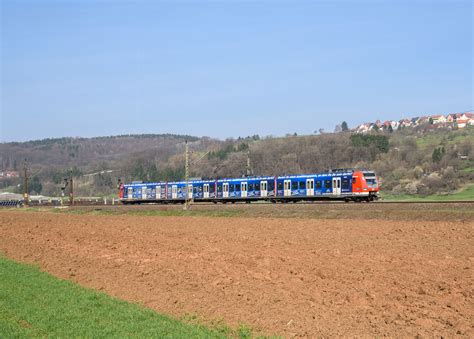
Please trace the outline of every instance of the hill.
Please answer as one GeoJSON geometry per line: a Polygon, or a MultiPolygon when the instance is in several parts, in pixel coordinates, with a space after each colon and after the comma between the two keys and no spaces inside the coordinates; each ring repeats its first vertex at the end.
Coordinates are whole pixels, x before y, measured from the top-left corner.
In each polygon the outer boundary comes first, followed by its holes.
{"type": "MultiPolygon", "coordinates": [[[[254,175],[275,175],[318,172],[333,168],[346,168],[353,167],[374,169],[380,177],[384,191],[391,194],[426,195],[453,192],[474,180],[474,128],[467,128],[462,130],[440,129],[425,131],[406,129],[395,131],[380,131],[363,134],[347,132],[314,135],[258,138],[260,136],[222,140],[168,134],[164,135],[130,135],[109,137],[48,139],[21,143],[0,143],[0,151],[4,169],[20,170],[23,159],[27,159],[32,172],[40,170],[35,180],[41,184],[41,194],[59,195],[61,182],[71,168],[75,176],[76,192],[80,195],[91,195],[98,196],[115,194],[117,179],[127,182],[134,180],[152,181],[180,179],[184,177],[184,143],[188,140],[191,153],[191,175],[195,177],[220,177],[243,176],[247,171],[247,155],[254,175]]],[[[0,180],[3,190],[10,190],[22,181],[18,178],[0,180]]]]}

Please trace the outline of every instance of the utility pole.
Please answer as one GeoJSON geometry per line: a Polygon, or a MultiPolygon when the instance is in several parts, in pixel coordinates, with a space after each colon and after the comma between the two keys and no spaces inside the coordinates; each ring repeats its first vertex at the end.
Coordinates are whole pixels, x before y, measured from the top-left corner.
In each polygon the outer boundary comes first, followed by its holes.
{"type": "Polygon", "coordinates": [[[70,201],[70,205],[73,206],[74,204],[74,193],[73,176],[73,172],[71,168],[70,173],[69,180],[70,190],[69,195],[70,201]]]}
{"type": "Polygon", "coordinates": [[[185,203],[183,208],[184,210],[188,210],[191,206],[191,204],[193,200],[193,193],[192,188],[190,192],[189,190],[190,170],[190,166],[193,165],[193,166],[203,159],[204,157],[210,153],[210,151],[205,152],[200,158],[195,161],[191,163],[190,162],[190,157],[187,139],[185,142],[185,180],[186,184],[185,195],[186,193],[185,199],[185,203]]]}
{"type": "Polygon", "coordinates": [[[25,205],[28,205],[29,203],[28,183],[28,173],[27,162],[25,158],[24,163],[24,184],[23,182],[24,190],[24,201],[25,205]]]}
{"type": "Polygon", "coordinates": [[[189,155],[188,142],[186,139],[185,144],[185,180],[186,184],[185,193],[185,199],[184,210],[188,210],[190,208],[189,189],[189,155]]]}

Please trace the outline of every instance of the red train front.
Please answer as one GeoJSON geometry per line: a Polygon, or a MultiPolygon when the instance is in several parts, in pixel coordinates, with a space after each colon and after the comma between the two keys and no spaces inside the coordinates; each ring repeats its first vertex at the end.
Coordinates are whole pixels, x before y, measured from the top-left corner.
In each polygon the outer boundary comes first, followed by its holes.
{"type": "Polygon", "coordinates": [[[373,171],[359,170],[361,171],[354,171],[352,178],[352,184],[353,200],[358,201],[371,201],[379,199],[379,194],[380,188],[378,183],[378,179],[373,171]]]}

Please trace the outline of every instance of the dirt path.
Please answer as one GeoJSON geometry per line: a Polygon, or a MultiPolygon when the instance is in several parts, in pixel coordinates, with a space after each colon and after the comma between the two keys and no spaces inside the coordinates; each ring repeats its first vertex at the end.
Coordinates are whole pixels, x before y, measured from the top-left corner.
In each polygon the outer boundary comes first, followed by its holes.
{"type": "Polygon", "coordinates": [[[289,336],[376,336],[453,335],[474,336],[473,269],[474,255],[473,222],[424,221],[332,220],[249,218],[106,216],[0,211],[0,253],[22,262],[37,263],[48,272],[127,300],[138,301],[158,311],[178,316],[197,314],[208,320],[221,319],[235,327],[240,321],[265,333],[289,336]]]}

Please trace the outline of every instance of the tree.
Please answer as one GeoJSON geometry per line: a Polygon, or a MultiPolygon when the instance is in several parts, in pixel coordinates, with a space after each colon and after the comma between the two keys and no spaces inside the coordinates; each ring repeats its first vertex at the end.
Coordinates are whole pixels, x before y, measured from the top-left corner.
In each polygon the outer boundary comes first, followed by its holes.
{"type": "Polygon", "coordinates": [[[393,133],[393,129],[391,125],[389,125],[388,129],[389,133],[393,133]]]}
{"type": "Polygon", "coordinates": [[[387,153],[389,149],[389,141],[387,136],[383,135],[376,135],[366,134],[368,135],[360,134],[355,134],[350,136],[351,141],[353,146],[358,147],[368,147],[373,146],[379,151],[383,153],[387,153]]]}
{"type": "Polygon", "coordinates": [[[339,124],[335,126],[335,128],[334,132],[337,133],[341,132],[342,130],[341,124],[340,126],[339,124]]]}
{"type": "MultiPolygon", "coordinates": [[[[38,177],[34,176],[36,177],[31,178],[28,183],[28,194],[34,193],[39,194],[41,194],[43,188],[41,183],[38,177]]],[[[24,180],[21,181],[23,182],[19,185],[18,189],[18,193],[24,194],[24,183],[23,185],[24,180]]]]}
{"type": "Polygon", "coordinates": [[[433,162],[438,163],[440,162],[443,157],[445,153],[445,148],[443,147],[438,147],[433,151],[432,156],[432,158],[433,162]]]}
{"type": "Polygon", "coordinates": [[[341,125],[342,131],[344,131],[344,132],[349,130],[349,129],[348,125],[346,121],[343,121],[341,125]]]}

